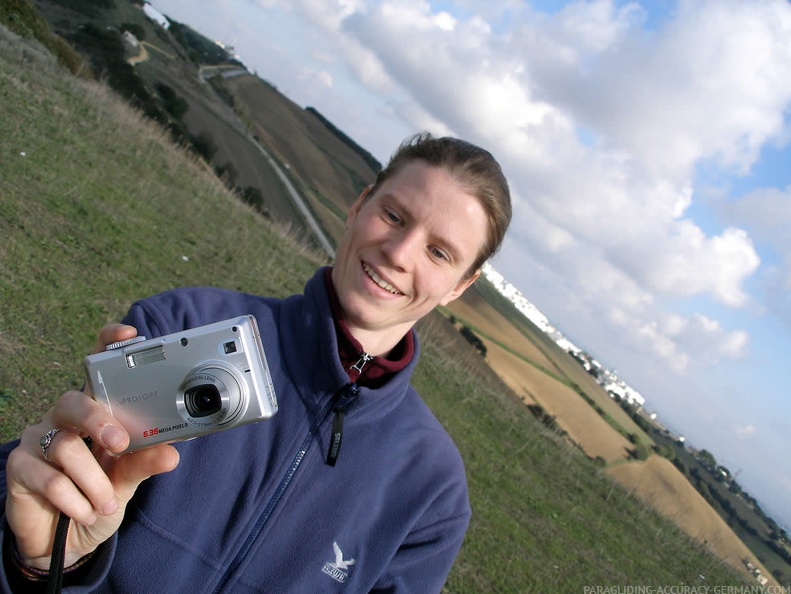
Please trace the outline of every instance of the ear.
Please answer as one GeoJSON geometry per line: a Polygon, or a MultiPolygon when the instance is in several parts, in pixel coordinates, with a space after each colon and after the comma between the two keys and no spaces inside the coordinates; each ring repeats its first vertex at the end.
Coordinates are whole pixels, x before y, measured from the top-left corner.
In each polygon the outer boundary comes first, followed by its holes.
{"type": "Polygon", "coordinates": [[[444,306],[461,296],[467,288],[471,286],[480,275],[481,271],[478,268],[473,274],[462,278],[453,290],[449,293],[440,301],[440,305],[444,306]]]}
{"type": "Polygon", "coordinates": [[[354,220],[368,197],[373,186],[369,184],[361,193],[351,206],[347,212],[347,217],[345,225],[345,228],[348,229],[354,220]]]}

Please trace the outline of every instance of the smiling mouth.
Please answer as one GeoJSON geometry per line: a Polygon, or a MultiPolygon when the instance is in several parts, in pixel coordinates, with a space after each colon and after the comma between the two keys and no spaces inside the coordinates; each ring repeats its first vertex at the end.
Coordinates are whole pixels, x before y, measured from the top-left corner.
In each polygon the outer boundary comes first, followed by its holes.
{"type": "Polygon", "coordinates": [[[379,286],[392,294],[397,295],[401,295],[403,294],[399,291],[392,285],[377,275],[367,264],[363,264],[363,268],[370,278],[379,286]]]}

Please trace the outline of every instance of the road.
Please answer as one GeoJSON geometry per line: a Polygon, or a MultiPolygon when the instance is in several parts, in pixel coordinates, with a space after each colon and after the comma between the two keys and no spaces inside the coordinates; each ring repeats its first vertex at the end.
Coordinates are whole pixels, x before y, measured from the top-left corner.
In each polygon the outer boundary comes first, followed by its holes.
{"type": "Polygon", "coordinates": [[[252,136],[248,135],[249,140],[254,143],[267,160],[269,164],[283,183],[294,203],[298,208],[315,237],[330,258],[334,259],[335,251],[333,244],[327,237],[300,195],[296,190],[289,179],[280,166],[269,154],[252,136]]]}

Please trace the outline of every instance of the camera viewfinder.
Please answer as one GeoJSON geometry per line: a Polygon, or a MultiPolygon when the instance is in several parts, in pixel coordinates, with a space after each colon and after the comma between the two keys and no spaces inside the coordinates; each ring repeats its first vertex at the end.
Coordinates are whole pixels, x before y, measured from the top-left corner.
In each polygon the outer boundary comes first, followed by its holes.
{"type": "Polygon", "coordinates": [[[231,354],[237,352],[237,347],[235,341],[229,341],[223,344],[223,349],[226,355],[227,354],[231,354]]]}

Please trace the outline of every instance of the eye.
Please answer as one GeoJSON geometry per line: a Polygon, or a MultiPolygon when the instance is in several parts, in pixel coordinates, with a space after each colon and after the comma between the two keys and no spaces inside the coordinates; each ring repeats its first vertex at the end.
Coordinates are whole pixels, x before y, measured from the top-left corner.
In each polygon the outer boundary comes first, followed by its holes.
{"type": "Polygon", "coordinates": [[[449,261],[449,257],[448,257],[447,253],[440,249],[435,247],[430,247],[429,250],[433,258],[437,260],[444,261],[449,261]]]}
{"type": "Polygon", "coordinates": [[[398,225],[402,223],[400,216],[393,211],[387,208],[383,208],[384,216],[388,222],[398,225]]]}

